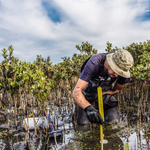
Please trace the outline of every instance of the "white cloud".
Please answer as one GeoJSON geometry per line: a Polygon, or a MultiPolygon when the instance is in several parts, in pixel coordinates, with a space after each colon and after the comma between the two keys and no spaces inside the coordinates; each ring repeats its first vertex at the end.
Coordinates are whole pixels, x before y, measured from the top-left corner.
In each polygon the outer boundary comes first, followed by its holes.
{"type": "Polygon", "coordinates": [[[7,30],[12,33],[22,34],[27,36],[27,35],[41,39],[46,38],[53,39],[55,38],[55,34],[53,33],[53,29],[54,23],[51,21],[49,19],[44,12],[44,10],[42,9],[40,1],[34,0],[28,1],[22,0],[24,1],[19,1],[17,0],[13,1],[5,0],[6,2],[3,1],[2,6],[2,10],[0,10],[4,13],[0,13],[0,17],[2,20],[1,24],[1,28],[7,30]]]}
{"type": "Polygon", "coordinates": [[[34,61],[37,55],[41,55],[44,57],[51,56],[51,62],[57,63],[61,60],[61,56],[71,56],[75,53],[78,53],[74,45],[87,41],[100,51],[103,53],[106,47],[106,42],[109,41],[115,46],[120,47],[128,45],[134,42],[139,42],[146,41],[150,34],[150,21],[146,21],[144,22],[137,20],[137,16],[139,16],[145,12],[148,8],[148,1],[146,0],[102,0],[58,0],[32,0],[28,1],[24,0],[12,0],[14,1],[6,0],[0,0],[0,49],[5,48],[12,44],[14,48],[14,55],[23,60],[30,61],[34,61]],[[58,23],[54,23],[48,16],[47,13],[42,4],[45,1],[54,7],[59,11],[62,22],[58,23]]]}

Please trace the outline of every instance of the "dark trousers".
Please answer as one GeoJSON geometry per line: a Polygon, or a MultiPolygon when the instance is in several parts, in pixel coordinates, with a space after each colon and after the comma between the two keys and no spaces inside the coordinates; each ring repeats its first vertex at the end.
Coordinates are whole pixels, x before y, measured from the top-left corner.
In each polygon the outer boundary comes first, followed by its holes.
{"type": "MultiPolygon", "coordinates": [[[[103,100],[104,112],[104,122],[107,123],[113,122],[120,121],[120,114],[117,107],[118,103],[118,101],[115,96],[114,96],[107,94],[103,96],[103,100]]],[[[80,125],[86,125],[91,123],[89,121],[84,110],[76,104],[75,109],[75,114],[73,116],[73,121],[77,121],[77,124],[80,125]]],[[[98,105],[98,101],[97,99],[93,101],[89,101],[91,104],[92,105],[98,110],[99,110],[98,105]]]]}

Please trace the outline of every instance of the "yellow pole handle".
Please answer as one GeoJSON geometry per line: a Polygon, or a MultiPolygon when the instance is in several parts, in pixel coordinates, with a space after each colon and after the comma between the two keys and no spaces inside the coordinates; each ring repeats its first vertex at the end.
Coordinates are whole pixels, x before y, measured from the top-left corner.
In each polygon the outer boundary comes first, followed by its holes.
{"type": "Polygon", "coordinates": [[[99,108],[99,112],[104,122],[104,115],[103,102],[102,92],[102,88],[100,86],[97,88],[98,96],[98,102],[99,108]]]}
{"type": "MultiPolygon", "coordinates": [[[[104,122],[104,114],[103,103],[102,92],[102,88],[99,86],[97,89],[98,96],[98,100],[99,112],[104,122]]],[[[102,144],[103,138],[103,128],[101,124],[100,127],[100,138],[102,144]]]]}

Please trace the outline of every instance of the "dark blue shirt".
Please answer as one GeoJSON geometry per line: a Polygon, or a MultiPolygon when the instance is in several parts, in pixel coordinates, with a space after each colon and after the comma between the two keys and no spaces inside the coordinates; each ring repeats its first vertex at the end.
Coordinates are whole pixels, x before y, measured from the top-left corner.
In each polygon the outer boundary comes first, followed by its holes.
{"type": "MultiPolygon", "coordinates": [[[[110,79],[114,82],[116,79],[117,78],[113,78],[109,77],[108,73],[104,71],[104,64],[106,57],[107,54],[106,53],[104,54],[105,53],[101,54],[96,54],[91,57],[88,61],[84,67],[84,68],[80,76],[80,79],[85,80],[83,81],[89,82],[93,76],[98,76],[106,78],[112,78],[110,79]],[[103,57],[101,56],[103,55],[103,57]]],[[[124,84],[130,82],[131,78],[125,78],[120,76],[118,82],[118,83],[123,85],[124,84]]]]}

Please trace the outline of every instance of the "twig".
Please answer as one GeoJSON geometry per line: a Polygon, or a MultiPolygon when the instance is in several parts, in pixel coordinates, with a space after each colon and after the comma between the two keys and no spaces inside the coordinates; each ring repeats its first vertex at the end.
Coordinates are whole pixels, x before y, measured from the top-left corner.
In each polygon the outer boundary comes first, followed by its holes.
{"type": "Polygon", "coordinates": [[[56,146],[57,149],[58,147],[58,146],[56,138],[56,133],[54,133],[54,138],[56,146]]]}

